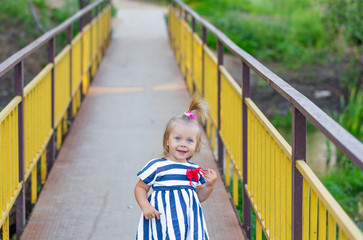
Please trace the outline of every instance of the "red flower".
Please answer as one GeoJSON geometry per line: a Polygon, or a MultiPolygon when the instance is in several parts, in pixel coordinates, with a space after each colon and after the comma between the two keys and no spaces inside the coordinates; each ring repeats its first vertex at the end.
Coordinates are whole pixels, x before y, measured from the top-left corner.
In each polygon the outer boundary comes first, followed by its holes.
{"type": "Polygon", "coordinates": [[[199,167],[192,170],[191,168],[189,168],[187,170],[186,175],[188,179],[190,182],[190,186],[192,186],[192,180],[198,181],[199,180],[199,176],[198,174],[199,172],[204,173],[202,172],[206,170],[204,170],[199,167]]]}

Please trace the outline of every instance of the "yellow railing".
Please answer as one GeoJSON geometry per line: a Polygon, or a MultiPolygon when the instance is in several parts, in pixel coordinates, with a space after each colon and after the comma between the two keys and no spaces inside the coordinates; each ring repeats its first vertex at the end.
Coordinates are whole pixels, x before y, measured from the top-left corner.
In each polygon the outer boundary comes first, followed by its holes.
{"type": "Polygon", "coordinates": [[[291,161],[291,148],[285,140],[267,119],[250,98],[246,98],[245,102],[248,107],[248,124],[248,181],[248,185],[245,185],[247,192],[259,223],[265,232],[265,236],[269,239],[287,239],[291,238],[291,161]]]}
{"type": "Polygon", "coordinates": [[[183,34],[183,43],[185,43],[183,46],[183,54],[182,52],[183,59],[182,63],[184,63],[181,68],[184,68],[184,72],[183,76],[185,77],[188,89],[191,91],[193,90],[192,73],[192,54],[191,56],[192,50],[192,43],[191,45],[192,37],[192,30],[188,24],[184,23],[182,24],[183,28],[182,30],[183,34]]]}
{"type": "Polygon", "coordinates": [[[9,213],[22,187],[22,182],[17,181],[19,172],[18,161],[19,157],[18,152],[18,104],[22,101],[21,97],[15,97],[0,113],[0,196],[1,194],[0,203],[0,224],[3,228],[3,236],[9,236],[9,213]]]}
{"type": "MultiPolygon", "coordinates": [[[[217,151],[216,145],[218,133],[224,147],[223,154],[223,171],[226,184],[233,186],[233,200],[236,206],[241,204],[239,195],[243,195],[238,186],[243,182],[243,151],[247,151],[247,183],[243,186],[256,217],[255,239],[262,239],[263,231],[266,239],[292,239],[292,188],[292,148],[273,126],[249,97],[243,97],[242,89],[222,65],[218,65],[217,56],[200,39],[197,33],[193,32],[185,19],[186,11],[169,6],[169,27],[170,41],[190,93],[201,94],[210,105],[210,115],[206,124],[206,131],[213,151],[217,151]],[[247,149],[243,149],[243,124],[247,125],[247,149]],[[247,123],[243,123],[243,103],[246,107],[247,123]],[[190,60],[192,60],[192,68],[190,69],[190,60]],[[218,85],[218,74],[220,80],[218,85]]],[[[302,239],[363,239],[363,234],[334,199],[304,161],[296,161],[296,167],[303,177],[302,218],[302,239]]]]}
{"type": "Polygon", "coordinates": [[[72,53],[72,95],[74,95],[79,86],[81,82],[82,71],[81,67],[82,47],[82,34],[78,33],[74,38],[71,43],[72,53]]]}
{"type": "Polygon", "coordinates": [[[24,157],[24,182],[26,182],[31,174],[31,203],[37,203],[37,165],[40,159],[41,165],[41,183],[45,184],[47,164],[46,155],[48,143],[56,130],[56,136],[57,149],[61,148],[62,138],[68,129],[68,111],[69,107],[73,118],[76,114],[81,102],[81,95],[86,93],[90,82],[90,77],[96,73],[98,65],[109,42],[110,34],[111,6],[107,5],[92,22],[86,25],[54,59],[54,63],[48,63],[29,83],[23,90],[23,98],[17,95],[0,113],[0,226],[3,231],[3,239],[9,239],[9,213],[22,189],[23,181],[19,181],[19,150],[19,129],[18,108],[20,103],[23,103],[24,147],[23,151],[24,157]],[[52,72],[54,72],[54,123],[52,127],[52,72]]]}
{"type": "Polygon", "coordinates": [[[78,33],[73,39],[71,42],[72,54],[72,115],[75,116],[78,108],[79,108],[81,99],[81,92],[82,90],[80,88],[82,80],[83,71],[82,70],[82,34],[78,33]]]}
{"type": "Polygon", "coordinates": [[[228,72],[225,67],[221,66],[220,68],[221,72],[221,110],[220,108],[222,119],[225,120],[221,122],[220,133],[222,140],[225,144],[226,156],[225,160],[226,164],[225,168],[226,182],[228,187],[230,184],[230,173],[232,167],[233,185],[233,199],[235,204],[238,205],[238,178],[242,178],[242,129],[242,101],[241,103],[242,92],[241,88],[236,83],[228,72]]]}
{"type": "Polygon", "coordinates": [[[192,38],[193,44],[193,49],[192,53],[193,55],[192,74],[192,79],[194,79],[195,85],[195,89],[193,90],[197,92],[197,94],[202,95],[202,88],[203,90],[202,81],[202,58],[203,50],[202,52],[203,46],[202,41],[196,33],[194,33],[192,38]]]}
{"type": "Polygon", "coordinates": [[[54,77],[55,89],[55,119],[54,125],[57,126],[61,121],[67,110],[68,104],[69,106],[70,96],[70,46],[67,46],[56,56],[55,61],[54,77]]]}
{"type": "MultiPolygon", "coordinates": [[[[24,164],[24,172],[25,176],[24,181],[26,181],[34,169],[36,171],[36,167],[41,155],[45,158],[43,154],[53,132],[51,121],[51,71],[54,65],[50,63],[24,88],[24,164]]],[[[41,167],[43,173],[46,168],[45,161],[42,161],[41,167]]],[[[34,204],[36,198],[32,190],[33,195],[32,199],[34,204]]],[[[32,180],[32,186],[37,184],[32,180]]],[[[36,177],[36,172],[31,176],[36,177]]]]}
{"type": "Polygon", "coordinates": [[[88,25],[84,27],[83,32],[82,40],[83,48],[83,59],[82,64],[83,68],[82,75],[82,84],[83,86],[82,93],[86,95],[89,84],[89,79],[90,77],[89,72],[91,61],[91,31],[89,23],[88,25]]]}
{"type": "Polygon", "coordinates": [[[304,161],[297,161],[296,166],[304,178],[303,193],[303,239],[326,239],[327,236],[330,239],[362,239],[362,232],[357,228],[352,220],[348,216],[307,165],[304,161]]]}
{"type": "Polygon", "coordinates": [[[207,119],[207,124],[206,132],[208,137],[212,139],[211,144],[212,149],[215,150],[216,148],[216,140],[215,142],[216,137],[218,113],[217,90],[217,70],[218,68],[217,59],[209,48],[205,45],[203,46],[204,62],[204,91],[203,89],[205,99],[209,103],[210,111],[210,118],[207,119]]]}

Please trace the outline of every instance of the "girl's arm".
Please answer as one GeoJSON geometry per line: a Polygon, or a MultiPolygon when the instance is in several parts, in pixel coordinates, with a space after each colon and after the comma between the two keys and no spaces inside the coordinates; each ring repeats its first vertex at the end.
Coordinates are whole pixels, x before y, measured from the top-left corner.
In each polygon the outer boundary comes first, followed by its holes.
{"type": "Polygon", "coordinates": [[[150,186],[146,184],[141,180],[138,180],[140,181],[136,184],[134,192],[135,193],[135,197],[140,207],[143,212],[144,216],[146,219],[150,219],[156,217],[159,221],[159,215],[161,215],[161,213],[157,211],[154,207],[150,205],[149,201],[147,199],[147,194],[150,188],[150,186]]]}
{"type": "Polygon", "coordinates": [[[200,202],[203,202],[208,199],[212,192],[213,192],[215,183],[216,183],[217,177],[217,176],[216,172],[212,169],[207,169],[208,172],[203,175],[203,177],[206,181],[206,183],[204,185],[197,187],[196,191],[200,202]]]}

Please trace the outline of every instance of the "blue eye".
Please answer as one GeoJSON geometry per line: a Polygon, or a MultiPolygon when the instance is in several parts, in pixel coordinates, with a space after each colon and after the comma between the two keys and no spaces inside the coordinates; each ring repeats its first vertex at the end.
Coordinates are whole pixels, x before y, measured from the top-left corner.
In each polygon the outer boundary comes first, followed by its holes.
{"type": "Polygon", "coordinates": [[[175,139],[179,141],[180,139],[180,137],[176,137],[175,139]]]}
{"type": "Polygon", "coordinates": [[[189,142],[187,143],[192,143],[194,141],[191,139],[186,140],[189,142]]]}

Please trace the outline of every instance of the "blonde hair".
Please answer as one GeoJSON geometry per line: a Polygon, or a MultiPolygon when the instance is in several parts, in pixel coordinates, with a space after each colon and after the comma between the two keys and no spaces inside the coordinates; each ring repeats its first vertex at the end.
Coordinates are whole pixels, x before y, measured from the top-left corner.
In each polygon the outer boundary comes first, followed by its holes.
{"type": "MultiPolygon", "coordinates": [[[[164,151],[161,157],[165,157],[169,155],[169,148],[167,144],[170,134],[174,125],[179,121],[186,123],[190,123],[195,124],[197,125],[199,130],[198,133],[196,143],[196,149],[194,153],[198,153],[200,151],[201,145],[201,127],[199,123],[197,116],[193,118],[188,116],[184,113],[175,116],[170,119],[167,124],[166,127],[163,137],[163,147],[164,151]]],[[[208,104],[202,99],[198,97],[194,96],[193,97],[190,103],[189,110],[191,112],[196,111],[200,116],[203,122],[204,122],[208,115],[208,104]]],[[[191,155],[191,157],[186,160],[188,160],[192,157],[191,155]]]]}

